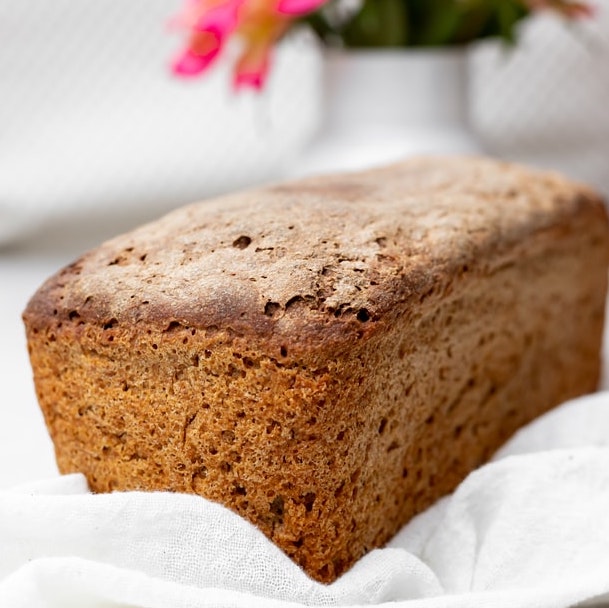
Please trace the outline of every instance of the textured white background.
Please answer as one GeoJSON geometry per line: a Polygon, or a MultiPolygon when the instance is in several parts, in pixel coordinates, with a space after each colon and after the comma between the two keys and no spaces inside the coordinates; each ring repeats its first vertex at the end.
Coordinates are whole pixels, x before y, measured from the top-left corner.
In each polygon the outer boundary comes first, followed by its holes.
{"type": "Polygon", "coordinates": [[[30,225],[55,217],[54,227],[67,223],[86,230],[86,222],[122,227],[170,208],[211,194],[280,176],[314,129],[319,113],[320,54],[310,35],[292,39],[276,54],[272,76],[264,95],[232,93],[228,68],[234,47],[208,78],[185,81],[171,77],[168,63],[184,42],[184,36],[168,32],[166,24],[181,2],[174,0],[1,0],[0,7],[0,244],[9,231],[21,232],[20,217],[30,225]]]}
{"type": "MultiPolygon", "coordinates": [[[[292,170],[295,159],[312,135],[320,117],[322,61],[313,38],[299,36],[277,54],[269,86],[263,95],[248,94],[236,96],[230,91],[227,60],[207,78],[183,83],[169,77],[168,62],[182,43],[182,36],[168,33],[166,24],[180,0],[1,0],[0,15],[0,241],[43,225],[46,235],[57,233],[58,227],[66,227],[87,243],[84,234],[105,236],[191,200],[277,177],[292,170]]],[[[567,28],[557,18],[543,17],[525,27],[518,47],[512,51],[493,44],[480,45],[472,57],[472,122],[488,152],[538,165],[557,168],[609,191],[609,0],[597,0],[597,19],[567,28]]]]}
{"type": "Polygon", "coordinates": [[[473,124],[489,152],[515,160],[557,169],[597,186],[609,197],[609,0],[596,0],[597,12],[595,19],[567,26],[560,19],[545,16],[529,23],[523,28],[518,47],[509,50],[495,44],[483,44],[472,54],[471,69],[472,82],[471,111],[473,124]]]}

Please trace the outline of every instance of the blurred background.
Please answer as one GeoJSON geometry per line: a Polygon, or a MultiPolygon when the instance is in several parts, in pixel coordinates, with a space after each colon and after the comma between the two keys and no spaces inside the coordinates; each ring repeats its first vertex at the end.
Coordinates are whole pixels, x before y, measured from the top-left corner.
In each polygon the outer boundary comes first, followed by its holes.
{"type": "Polygon", "coordinates": [[[171,30],[167,24],[181,6],[176,0],[2,0],[0,7],[0,225],[0,370],[3,382],[0,409],[0,486],[55,473],[50,444],[35,402],[20,315],[30,295],[46,277],[85,250],[111,236],[186,203],[252,185],[318,172],[363,167],[417,153],[482,153],[557,170],[589,183],[609,197],[609,0],[594,0],[592,15],[566,19],[560,2],[536,2],[524,12],[490,19],[470,38],[444,39],[439,33],[469,31],[475,17],[467,14],[457,26],[448,22],[449,5],[486,5],[482,0],[418,1],[428,38],[421,37],[415,23],[399,29],[408,1],[347,2],[309,19],[317,34],[305,23],[292,28],[276,45],[263,83],[252,79],[236,92],[234,69],[243,50],[240,40],[228,40],[211,68],[196,77],[177,77],[169,67],[188,42],[188,32],[171,30]],[[364,9],[368,11],[355,25],[341,26],[341,12],[351,16],[364,9]],[[356,48],[327,51],[326,44],[339,42],[356,48]],[[433,10],[443,18],[429,25],[433,10]]]}
{"type": "MultiPolygon", "coordinates": [[[[325,112],[333,84],[327,78],[323,47],[311,31],[293,30],[274,51],[271,69],[263,90],[233,91],[230,81],[236,50],[229,46],[209,71],[199,78],[180,79],[170,74],[169,63],[183,45],[183,34],[169,31],[168,22],[181,6],[177,0],[100,0],[96,2],[69,0],[4,0],[0,5],[0,170],[0,242],[34,246],[36,242],[78,238],[86,246],[103,237],[193,200],[298,173],[312,138],[323,136],[325,112]]],[[[469,60],[467,112],[481,152],[562,170],[609,192],[609,0],[595,0],[593,17],[570,22],[547,10],[519,23],[517,42],[512,47],[495,38],[465,46],[469,60]]],[[[362,41],[366,48],[351,49],[351,53],[395,53],[390,32],[376,39],[362,41]]],[[[393,94],[395,104],[405,106],[421,87],[405,73],[393,94]]],[[[452,91],[441,78],[431,85],[430,99],[450,96],[452,91]]],[[[348,89],[354,106],[367,89],[363,81],[348,89]]],[[[339,111],[349,113],[348,100],[339,111]]],[[[421,49],[401,48],[403,54],[421,49]]]]}

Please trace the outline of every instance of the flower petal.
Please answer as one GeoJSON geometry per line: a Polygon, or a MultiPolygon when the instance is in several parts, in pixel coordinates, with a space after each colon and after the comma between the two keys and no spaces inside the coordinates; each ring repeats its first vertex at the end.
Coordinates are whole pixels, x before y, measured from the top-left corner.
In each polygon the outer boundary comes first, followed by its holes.
{"type": "Polygon", "coordinates": [[[258,91],[262,90],[268,76],[270,61],[270,45],[264,44],[247,48],[237,63],[235,68],[233,84],[236,91],[246,88],[249,88],[258,91]]]}
{"type": "Polygon", "coordinates": [[[220,49],[218,47],[217,51],[202,55],[196,53],[191,49],[189,48],[182,53],[174,62],[172,66],[173,73],[179,76],[186,77],[191,77],[202,73],[212,64],[218,54],[220,49]]]}
{"type": "Polygon", "coordinates": [[[227,38],[233,33],[239,22],[239,11],[245,0],[231,0],[219,2],[212,0],[188,0],[185,10],[190,12],[188,26],[192,33],[187,50],[180,55],[173,64],[173,70],[174,74],[188,77],[197,75],[207,70],[220,53],[227,38]]]}
{"type": "Polygon", "coordinates": [[[267,74],[266,72],[254,72],[250,73],[246,72],[240,72],[235,74],[234,81],[234,87],[236,91],[249,88],[257,91],[261,91],[265,83],[267,74]]]}
{"type": "Polygon", "coordinates": [[[296,16],[305,14],[316,10],[321,6],[326,3],[327,0],[278,0],[276,7],[276,10],[280,13],[287,15],[292,15],[296,16]]]}
{"type": "Polygon", "coordinates": [[[214,31],[220,33],[224,36],[229,35],[237,26],[239,19],[239,11],[245,0],[229,0],[204,11],[194,25],[195,31],[214,31]]]}

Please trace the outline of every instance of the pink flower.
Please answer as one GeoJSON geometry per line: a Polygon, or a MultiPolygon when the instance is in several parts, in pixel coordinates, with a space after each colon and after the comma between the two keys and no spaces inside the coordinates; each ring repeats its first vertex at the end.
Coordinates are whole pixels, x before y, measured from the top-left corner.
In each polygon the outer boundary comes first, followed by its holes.
{"type": "Polygon", "coordinates": [[[203,73],[209,69],[220,55],[228,39],[235,34],[242,38],[244,45],[243,52],[235,67],[234,82],[235,89],[250,88],[256,90],[262,90],[269,71],[271,50],[276,42],[287,30],[294,19],[318,8],[328,0],[187,0],[180,14],[173,19],[172,25],[190,31],[190,37],[186,47],[173,62],[173,73],[183,77],[192,77],[203,73]]]}
{"type": "Polygon", "coordinates": [[[269,71],[271,45],[262,43],[258,47],[254,46],[250,46],[247,52],[243,53],[236,65],[234,75],[233,84],[236,91],[245,88],[250,88],[259,91],[263,88],[265,82],[269,71]]]}
{"type": "Polygon", "coordinates": [[[189,0],[182,14],[173,21],[175,25],[187,27],[191,30],[190,40],[188,46],[175,60],[173,67],[175,73],[182,76],[195,76],[206,70],[219,55],[225,42],[237,27],[239,11],[244,0],[230,0],[221,2],[189,0]]]}
{"type": "Polygon", "coordinates": [[[280,13],[287,15],[300,16],[316,10],[324,4],[326,0],[278,0],[276,10],[280,13]]]}

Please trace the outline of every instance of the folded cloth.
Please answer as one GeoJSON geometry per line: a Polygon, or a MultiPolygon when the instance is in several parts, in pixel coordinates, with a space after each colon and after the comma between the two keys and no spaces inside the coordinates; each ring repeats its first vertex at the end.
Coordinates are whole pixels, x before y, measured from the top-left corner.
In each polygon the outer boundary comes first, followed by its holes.
{"type": "Polygon", "coordinates": [[[609,393],[600,393],[569,402],[520,431],[497,455],[494,461],[471,474],[451,496],[445,498],[407,525],[385,548],[371,552],[334,583],[326,586],[312,580],[253,526],[223,507],[194,495],[134,492],[91,495],[83,475],[71,475],[24,486],[0,494],[0,604],[3,608],[72,607],[131,607],[154,608],[335,606],[390,605],[408,608],[565,608],[588,600],[590,606],[609,600],[609,393]]]}

